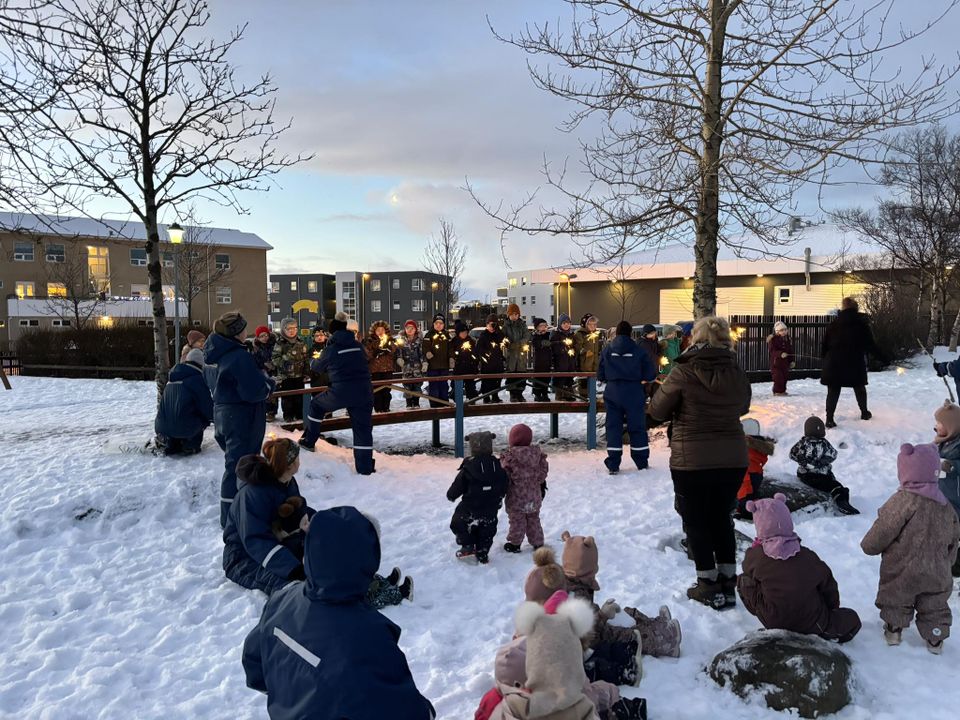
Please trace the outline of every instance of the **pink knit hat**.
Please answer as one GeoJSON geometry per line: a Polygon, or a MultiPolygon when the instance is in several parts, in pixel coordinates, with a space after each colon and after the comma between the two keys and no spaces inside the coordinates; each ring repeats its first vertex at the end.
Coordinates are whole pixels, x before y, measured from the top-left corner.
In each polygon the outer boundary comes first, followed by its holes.
{"type": "Polygon", "coordinates": [[[940,457],[937,447],[933,444],[912,445],[907,443],[901,446],[897,461],[899,483],[903,490],[931,499],[941,504],[947,504],[947,499],[940,489],[939,484],[940,457]]]}
{"type": "Polygon", "coordinates": [[[526,682],[526,636],[519,636],[506,645],[502,646],[497,652],[495,662],[494,675],[496,682],[513,687],[523,687],[526,682]]]}
{"type": "Polygon", "coordinates": [[[746,503],[747,510],[752,513],[757,536],[757,541],[762,547],[765,554],[773,559],[784,560],[796,555],[801,549],[800,540],[795,531],[790,512],[785,503],[787,497],[781,493],[776,493],[772,499],[751,500],[746,503]]]}
{"type": "Polygon", "coordinates": [[[508,436],[508,443],[510,447],[523,446],[528,446],[532,443],[533,434],[531,428],[525,424],[522,423],[512,426],[508,436]]]}

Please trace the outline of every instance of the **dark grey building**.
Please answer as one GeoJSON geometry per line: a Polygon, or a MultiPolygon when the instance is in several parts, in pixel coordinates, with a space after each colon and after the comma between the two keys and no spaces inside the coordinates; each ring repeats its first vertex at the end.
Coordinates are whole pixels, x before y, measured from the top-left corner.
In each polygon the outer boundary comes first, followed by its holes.
{"type": "Polygon", "coordinates": [[[269,279],[269,317],[271,327],[276,330],[284,317],[292,316],[296,318],[301,329],[308,329],[316,324],[320,315],[329,320],[336,313],[336,280],[333,274],[270,274],[269,279]],[[295,312],[293,307],[302,301],[312,301],[301,304],[295,312]],[[304,307],[316,303],[316,312],[310,307],[304,307]]]}
{"type": "Polygon", "coordinates": [[[336,272],[336,306],[359,323],[364,333],[373,321],[384,320],[395,331],[400,331],[407,318],[416,321],[422,329],[430,328],[433,315],[440,311],[448,316],[448,323],[452,321],[447,310],[443,305],[445,296],[442,290],[449,279],[444,276],[422,271],[336,272]]]}

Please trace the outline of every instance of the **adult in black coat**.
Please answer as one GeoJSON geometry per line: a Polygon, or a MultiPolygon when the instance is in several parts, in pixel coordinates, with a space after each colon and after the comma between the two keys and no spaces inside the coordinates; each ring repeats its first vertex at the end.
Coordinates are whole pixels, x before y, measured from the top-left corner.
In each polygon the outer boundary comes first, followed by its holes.
{"type": "Polygon", "coordinates": [[[867,406],[867,374],[866,357],[868,353],[878,357],[882,355],[876,345],[866,316],[859,313],[856,301],[849,297],[843,299],[838,316],[827,328],[822,345],[823,366],[820,383],[828,388],[826,403],[826,428],[836,427],[834,417],[842,387],[853,387],[861,413],[861,419],[868,420],[873,416],[867,406]]]}
{"type": "Polygon", "coordinates": [[[501,386],[501,378],[483,377],[486,375],[501,374],[505,372],[505,359],[504,355],[505,341],[505,335],[499,327],[499,318],[495,313],[488,316],[485,329],[480,335],[476,344],[476,354],[478,358],[481,377],[481,386],[480,390],[484,403],[502,403],[499,393],[501,386]]]}

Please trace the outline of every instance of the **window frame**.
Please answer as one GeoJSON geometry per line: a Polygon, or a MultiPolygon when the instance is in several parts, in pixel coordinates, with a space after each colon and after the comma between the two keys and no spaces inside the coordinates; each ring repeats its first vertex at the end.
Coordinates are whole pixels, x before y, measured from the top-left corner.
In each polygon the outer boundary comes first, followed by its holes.
{"type": "Polygon", "coordinates": [[[381,300],[370,300],[370,311],[373,313],[382,313],[382,304],[381,300]]]}
{"type": "Polygon", "coordinates": [[[134,267],[147,267],[149,260],[145,248],[130,248],[129,255],[130,265],[134,267]],[[143,253],[142,263],[140,258],[135,258],[133,253],[143,253]]]}
{"type": "Polygon", "coordinates": [[[289,285],[290,289],[290,292],[298,292],[298,281],[294,280],[291,280],[289,285]]]}
{"type": "Polygon", "coordinates": [[[427,311],[426,306],[426,301],[422,298],[414,298],[411,302],[411,312],[418,313],[423,313],[427,311]]]}
{"type": "Polygon", "coordinates": [[[28,241],[15,241],[13,258],[15,262],[34,262],[36,254],[35,251],[35,244],[28,241]]]}
{"type": "Polygon", "coordinates": [[[66,250],[64,244],[58,243],[49,243],[44,247],[45,261],[51,263],[60,264],[65,262],[66,250]],[[52,253],[50,248],[60,248],[60,253],[52,253]]]}
{"type": "Polygon", "coordinates": [[[68,319],[57,318],[52,320],[52,327],[71,327],[72,325],[71,321],[68,319]]]}
{"type": "Polygon", "coordinates": [[[370,288],[371,292],[381,292],[381,279],[371,279],[370,284],[370,288]]]}
{"type": "Polygon", "coordinates": [[[228,286],[217,286],[215,289],[215,304],[222,305],[228,305],[233,303],[232,296],[232,287],[228,286]]]}
{"type": "Polygon", "coordinates": [[[400,290],[401,288],[401,280],[398,278],[393,278],[392,281],[391,285],[393,290],[400,290]]]}
{"type": "Polygon", "coordinates": [[[225,271],[231,269],[231,259],[229,254],[225,253],[215,253],[215,270],[221,270],[225,271]],[[222,262],[221,258],[226,258],[226,260],[222,262]]]}
{"type": "Polygon", "coordinates": [[[61,282],[46,282],[46,292],[48,298],[67,298],[67,291],[66,284],[61,282]],[[56,292],[51,292],[51,285],[56,292]],[[58,292],[61,290],[62,288],[62,292],[58,292]]]}
{"type": "Polygon", "coordinates": [[[318,281],[314,280],[309,280],[307,283],[307,293],[318,293],[318,281]]]}
{"type": "Polygon", "coordinates": [[[777,304],[788,304],[792,302],[792,287],[784,287],[782,286],[777,288],[777,304]],[[784,292],[786,293],[784,296],[784,292]]]}
{"type": "Polygon", "coordinates": [[[39,327],[39,319],[33,319],[21,318],[18,323],[19,327],[39,327]]]}
{"type": "Polygon", "coordinates": [[[32,299],[36,297],[36,286],[34,281],[19,281],[15,281],[15,294],[18,299],[32,299]],[[21,292],[21,286],[25,289],[21,292]],[[27,288],[29,288],[29,292],[26,292],[27,288]]]}

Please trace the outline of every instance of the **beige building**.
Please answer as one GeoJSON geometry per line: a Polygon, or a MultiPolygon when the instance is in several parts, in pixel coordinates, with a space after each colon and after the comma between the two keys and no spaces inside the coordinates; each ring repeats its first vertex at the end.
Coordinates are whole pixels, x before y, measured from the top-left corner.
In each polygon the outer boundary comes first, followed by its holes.
{"type": "MultiPolygon", "coordinates": [[[[78,313],[84,321],[105,324],[124,322],[152,325],[152,307],[149,298],[144,224],[135,222],[96,221],[88,219],[0,213],[0,293],[5,300],[0,308],[0,350],[13,345],[21,332],[38,327],[67,327],[75,324],[78,313]]],[[[211,327],[215,318],[232,309],[242,312],[253,326],[266,322],[268,315],[266,253],[272,247],[256,234],[221,228],[186,228],[182,244],[161,243],[163,282],[168,322],[174,317],[174,284],[179,281],[180,311],[184,330],[191,326],[211,327]]],[[[161,236],[166,239],[166,228],[161,226],[161,236]]]]}

